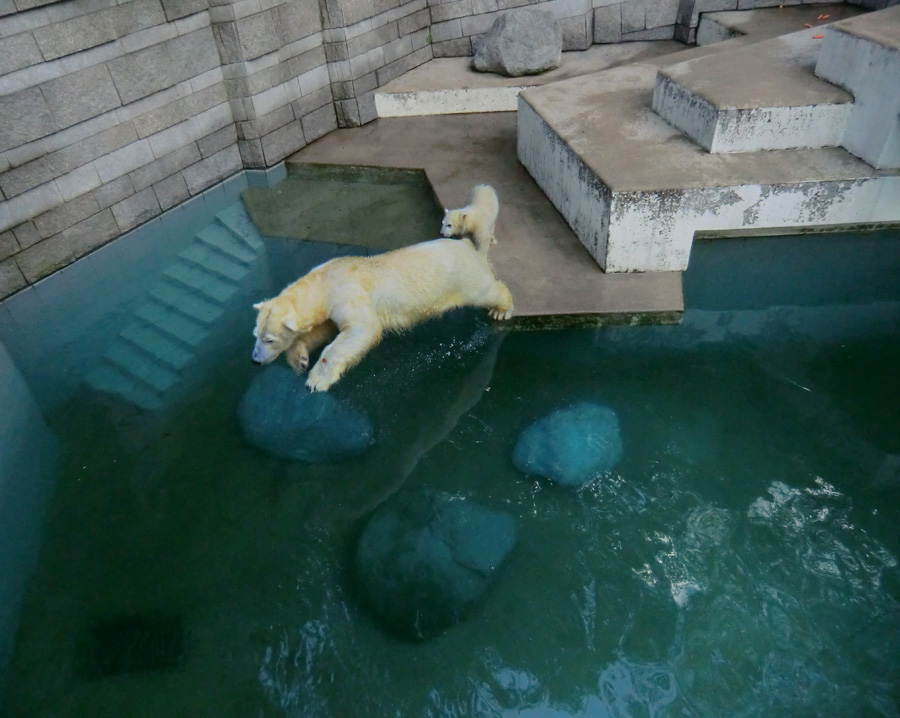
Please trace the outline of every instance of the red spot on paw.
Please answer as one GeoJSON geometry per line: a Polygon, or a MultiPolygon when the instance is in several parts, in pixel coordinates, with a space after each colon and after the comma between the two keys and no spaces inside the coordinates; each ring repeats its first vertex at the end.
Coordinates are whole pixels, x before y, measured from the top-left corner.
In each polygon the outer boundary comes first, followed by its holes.
{"type": "Polygon", "coordinates": [[[327,363],[327,358],[323,358],[325,357],[321,358],[321,362],[324,364],[325,363],[327,363]]]}

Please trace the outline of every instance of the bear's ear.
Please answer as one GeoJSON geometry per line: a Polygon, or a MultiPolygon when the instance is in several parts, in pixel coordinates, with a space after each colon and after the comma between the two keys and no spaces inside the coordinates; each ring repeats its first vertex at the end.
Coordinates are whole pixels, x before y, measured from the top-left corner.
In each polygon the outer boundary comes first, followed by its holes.
{"type": "Polygon", "coordinates": [[[451,209],[445,208],[444,209],[445,214],[449,213],[451,209]]]}
{"type": "Polygon", "coordinates": [[[294,316],[288,316],[283,320],[283,324],[289,331],[294,332],[299,332],[299,325],[294,316]]]}
{"type": "Polygon", "coordinates": [[[265,299],[264,301],[256,303],[252,305],[253,309],[258,311],[260,310],[266,305],[267,301],[265,299]]]}

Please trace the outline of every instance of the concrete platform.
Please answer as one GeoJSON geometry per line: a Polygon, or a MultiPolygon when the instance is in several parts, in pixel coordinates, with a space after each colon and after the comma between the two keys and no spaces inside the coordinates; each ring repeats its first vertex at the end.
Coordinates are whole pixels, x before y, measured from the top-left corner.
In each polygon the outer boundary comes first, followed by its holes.
{"type": "Polygon", "coordinates": [[[684,48],[683,44],[671,41],[625,43],[613,45],[596,45],[584,51],[564,52],[561,67],[539,75],[511,78],[497,74],[477,72],[471,68],[472,57],[439,58],[425,63],[379,88],[375,93],[375,105],[379,117],[400,117],[444,114],[516,111],[518,93],[524,89],[584,75],[628,63],[677,51],[684,48]]]}
{"type": "MultiPolygon", "coordinates": [[[[499,243],[491,248],[490,260],[499,278],[509,285],[515,304],[515,326],[555,327],[606,324],[677,323],[684,309],[680,271],[645,274],[604,274],[557,211],[516,159],[516,117],[512,112],[407,118],[383,118],[359,128],[336,130],[289,158],[287,163],[317,163],[414,168],[425,170],[442,207],[460,207],[472,185],[486,181],[496,188],[501,202],[496,232],[499,243]]],[[[433,234],[438,237],[440,228],[437,222],[433,234]]]]}
{"type": "MultiPolygon", "coordinates": [[[[658,72],[677,64],[715,53],[723,59],[752,42],[743,37],[526,91],[519,96],[519,157],[603,268],[609,272],[682,270],[687,267],[694,232],[760,232],[774,229],[817,228],[900,221],[900,176],[895,172],[877,170],[841,148],[768,151],[737,154],[709,154],[650,109],[658,72]]],[[[806,29],[809,39],[821,29],[806,29]]]]}
{"type": "Polygon", "coordinates": [[[659,115],[709,152],[715,153],[804,148],[831,147],[840,145],[844,127],[850,115],[853,99],[849,92],[816,77],[813,73],[822,43],[820,32],[810,30],[754,43],[727,53],[715,53],[661,68],[653,94],[652,107],[659,115]]]}

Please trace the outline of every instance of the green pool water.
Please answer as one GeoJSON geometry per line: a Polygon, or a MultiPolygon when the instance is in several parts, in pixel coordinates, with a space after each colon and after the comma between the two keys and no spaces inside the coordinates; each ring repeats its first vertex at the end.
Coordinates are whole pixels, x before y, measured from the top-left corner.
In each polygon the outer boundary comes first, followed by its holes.
{"type": "MultiPolygon", "coordinates": [[[[896,273],[899,236],[885,234],[698,243],[686,281],[687,310],[682,326],[502,333],[477,312],[462,311],[386,340],[336,386],[333,394],[370,417],[376,441],[368,451],[347,461],[318,465],[279,459],[246,443],[235,410],[260,368],[250,364],[252,310],[238,316],[244,332],[220,342],[170,409],[146,410],[77,382],[55,395],[38,368],[25,366],[28,333],[10,353],[35,399],[56,455],[33,567],[24,586],[0,716],[155,716],[405,718],[481,716],[531,718],[630,716],[896,716],[900,710],[900,371],[900,300],[896,273]],[[372,512],[403,490],[434,489],[516,517],[518,541],[487,590],[461,623],[424,642],[411,642],[388,632],[363,598],[353,570],[357,542],[372,512]],[[510,460],[516,439],[530,423],[577,400],[604,404],[618,414],[624,449],[620,463],[579,488],[564,488],[518,471],[510,460]]],[[[266,238],[267,280],[246,289],[248,306],[328,249],[266,238]]],[[[88,375],[91,361],[71,359],[68,374],[88,375]]]]}

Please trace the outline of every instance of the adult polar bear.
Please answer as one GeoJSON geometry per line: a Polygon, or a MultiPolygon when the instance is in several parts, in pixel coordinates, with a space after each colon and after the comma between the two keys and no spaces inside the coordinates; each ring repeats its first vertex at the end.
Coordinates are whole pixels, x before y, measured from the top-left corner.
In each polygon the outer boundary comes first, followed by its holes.
{"type": "Polygon", "coordinates": [[[477,251],[469,240],[437,239],[369,257],[345,257],[333,259],[317,267],[282,291],[277,297],[253,305],[258,313],[254,334],[256,341],[252,355],[254,363],[268,364],[284,352],[290,365],[298,372],[305,372],[311,351],[328,343],[309,375],[305,386],[312,391],[325,391],[379,342],[384,331],[399,331],[455,308],[464,306],[485,307],[493,319],[504,320],[512,317],[513,301],[507,287],[495,277],[485,255],[477,251]]]}

